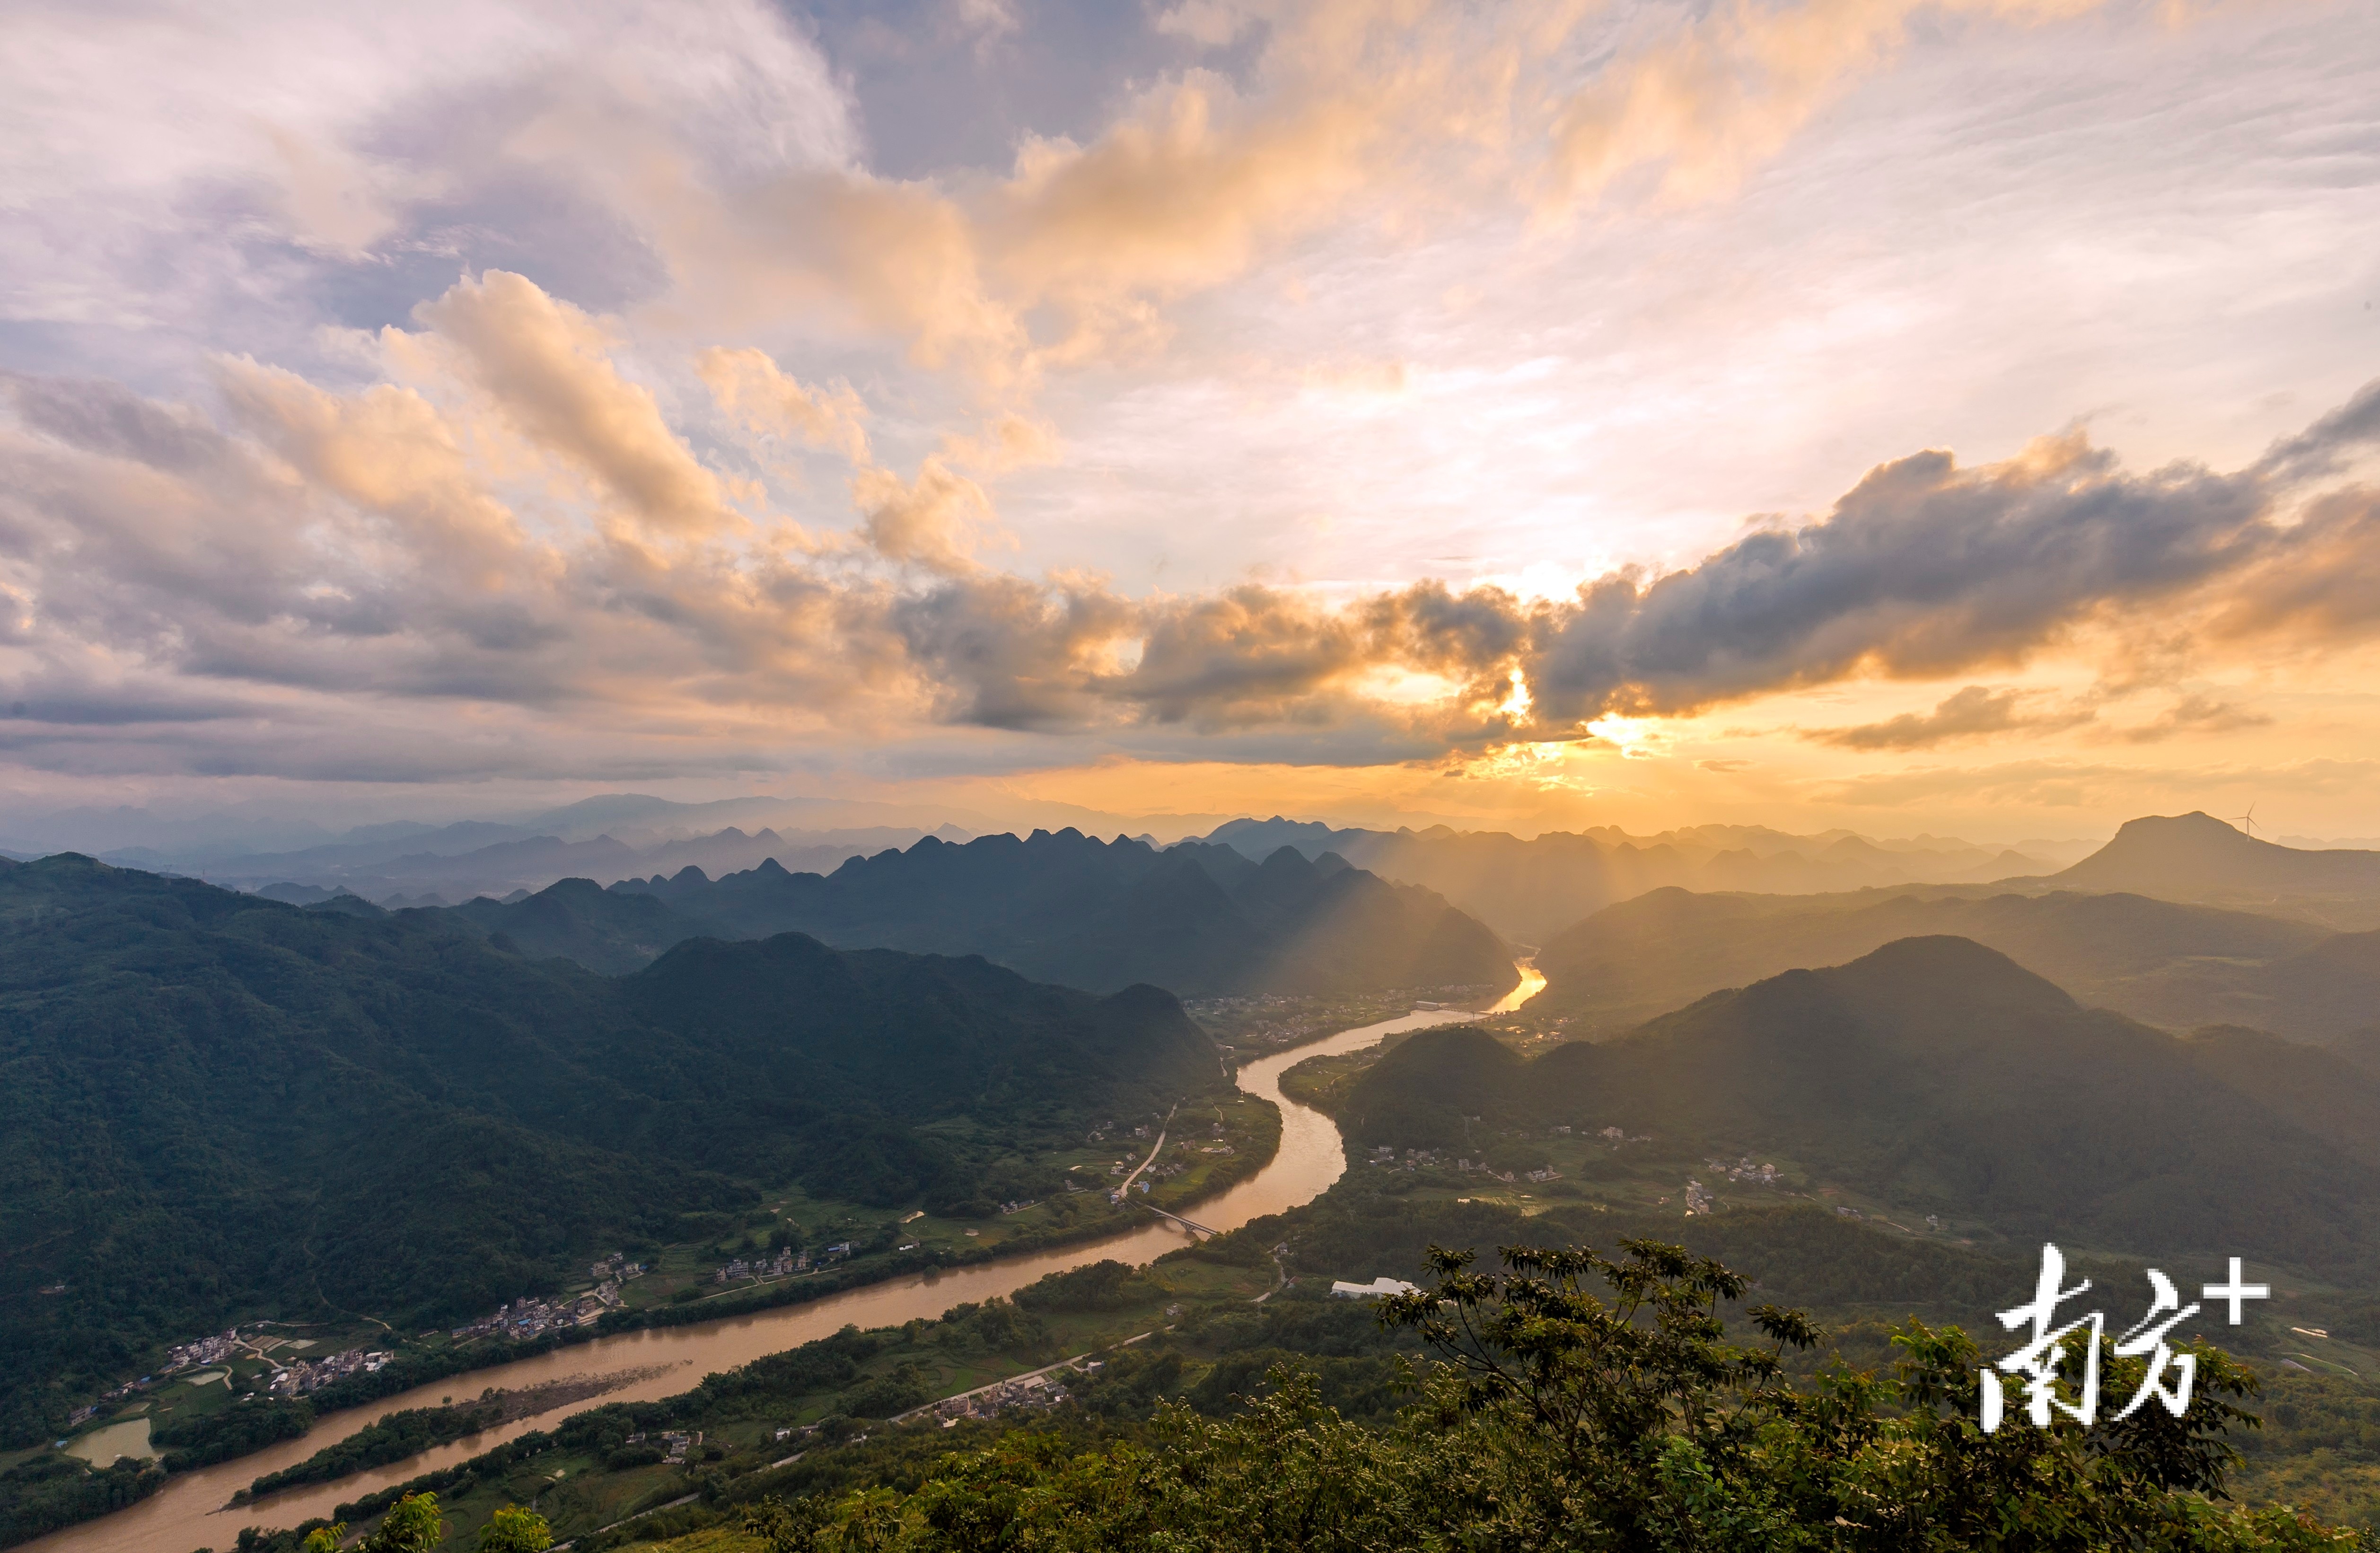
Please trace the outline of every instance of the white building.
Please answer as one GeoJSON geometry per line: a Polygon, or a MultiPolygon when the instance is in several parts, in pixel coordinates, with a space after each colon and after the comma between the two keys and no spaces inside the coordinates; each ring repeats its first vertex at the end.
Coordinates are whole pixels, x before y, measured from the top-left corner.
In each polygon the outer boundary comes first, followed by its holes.
{"type": "Polygon", "coordinates": [[[1331,1288],[1333,1298],[1363,1299],[1416,1292],[1418,1288],[1411,1283],[1381,1276],[1367,1284],[1357,1283],[1342,1280],[1334,1281],[1331,1288]]]}

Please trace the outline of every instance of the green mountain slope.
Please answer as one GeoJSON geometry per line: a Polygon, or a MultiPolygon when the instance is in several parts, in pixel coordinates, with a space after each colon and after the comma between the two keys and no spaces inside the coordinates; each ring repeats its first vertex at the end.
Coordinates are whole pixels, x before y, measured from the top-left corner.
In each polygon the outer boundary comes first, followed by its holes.
{"type": "MultiPolygon", "coordinates": [[[[1256,863],[1227,847],[1188,843],[1161,851],[1125,837],[1107,843],[1069,830],[1021,839],[1002,833],[955,846],[929,836],[906,851],[853,859],[831,876],[789,873],[771,863],[713,881],[695,872],[613,885],[612,894],[654,897],[692,929],[732,939],[794,930],[841,945],[878,945],[924,952],[979,954],[1037,979],[1107,991],[1144,981],[1188,997],[1277,992],[1323,995],[1466,985],[1508,989],[1517,981],[1510,951],[1486,928],[1427,890],[1388,882],[1330,854],[1313,862],[1288,846],[1256,863]]],[[[482,912],[480,923],[524,941],[525,903],[482,912]]],[[[625,930],[625,916],[601,929],[616,935],[625,930]]]]}
{"type": "Polygon", "coordinates": [[[747,943],[685,942],[637,975],[607,979],[562,960],[532,960],[457,930],[437,912],[370,917],[289,906],[66,855],[0,868],[0,1413],[11,1439],[44,1426],[53,1393],[117,1374],[157,1340],[189,1338],[267,1304],[333,1306],[415,1320],[482,1313],[623,1237],[672,1238],[771,1186],[799,1178],[820,1193],[876,1202],[965,1200],[983,1151],[1037,1148],[1096,1117],[1148,1111],[1221,1082],[1215,1049],[1167,993],[1139,986],[1106,997],[1038,984],[981,961],[833,950],[795,934],[747,943]]]}
{"type": "Polygon", "coordinates": [[[1706,999],[1608,1043],[1569,1043],[1529,1062],[1479,1031],[1427,1032],[1392,1051],[1354,1085],[1342,1116],[1354,1143],[1460,1147],[1465,1114],[1540,1126],[1578,1123],[1790,1157],[1820,1180],[1862,1188],[1910,1207],[1981,1219],[2016,1238],[2048,1236],[2144,1255],[2244,1255],[2348,1278],[2380,1270],[2380,1175],[2370,1139],[2380,1134],[2380,1079],[2330,1053],[2230,1030],[2187,1040],[2077,1002],[1999,953],[1961,938],[1900,940],[1845,966],[1790,973],[1706,999]]]}
{"type": "Polygon", "coordinates": [[[2380,933],[2336,934],[2306,922],[2121,893],[1977,894],[1924,889],[1808,897],[1716,895],[1660,890],[1594,915],[1549,940],[1536,958],[1549,983],[1537,1006],[1584,1017],[1586,1030],[1621,1028],[1717,991],[1803,967],[1840,964],[1901,938],[1943,934],[1968,938],[1999,951],[2089,1004],[2180,1030],[2215,1024],[2241,1024],[2304,1040],[2332,1042],[2372,1024],[2380,1006],[2380,933]]]}
{"type": "Polygon", "coordinates": [[[524,953],[536,958],[564,957],[606,976],[639,970],[674,944],[693,937],[717,936],[717,929],[682,916],[655,896],[606,891],[589,879],[565,879],[523,900],[504,904],[484,896],[441,912],[449,921],[478,937],[502,936],[524,953]]]}

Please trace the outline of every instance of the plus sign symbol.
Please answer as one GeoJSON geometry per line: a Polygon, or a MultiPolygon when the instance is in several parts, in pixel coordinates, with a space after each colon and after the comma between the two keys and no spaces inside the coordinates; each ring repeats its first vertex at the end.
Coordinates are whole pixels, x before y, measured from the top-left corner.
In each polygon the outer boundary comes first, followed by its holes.
{"type": "Polygon", "coordinates": [[[2260,1300],[2271,1297],[2267,1284],[2248,1284],[2243,1281],[2243,1258],[2229,1257],[2228,1283],[2222,1285],[2209,1284],[2202,1287],[2202,1297],[2210,1302],[2224,1302],[2228,1305],[2228,1324],[2236,1326],[2241,1323],[2241,1302],[2248,1300],[2260,1300]]]}

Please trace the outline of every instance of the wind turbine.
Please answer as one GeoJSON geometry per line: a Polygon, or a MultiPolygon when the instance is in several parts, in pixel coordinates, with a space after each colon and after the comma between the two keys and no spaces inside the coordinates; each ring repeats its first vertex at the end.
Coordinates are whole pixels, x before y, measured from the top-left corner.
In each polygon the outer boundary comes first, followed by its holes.
{"type": "Polygon", "coordinates": [[[2242,829],[2251,839],[2254,839],[2253,814],[2255,804],[2252,802],[2249,811],[2241,817],[2238,817],[2231,821],[2237,827],[2242,829]]]}

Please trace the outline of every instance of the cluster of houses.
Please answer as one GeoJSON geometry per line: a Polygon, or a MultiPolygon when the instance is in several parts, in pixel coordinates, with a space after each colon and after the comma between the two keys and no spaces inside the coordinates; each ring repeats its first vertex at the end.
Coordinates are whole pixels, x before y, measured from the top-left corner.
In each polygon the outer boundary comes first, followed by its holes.
{"type": "Polygon", "coordinates": [[[1755,1166],[1747,1155],[1732,1164],[1715,1158],[1706,1159],[1705,1163],[1729,1181],[1765,1185],[1775,1185],[1779,1175],[1773,1163],[1762,1163],[1755,1166]]]}
{"type": "MultiPolygon", "coordinates": [[[[666,1451],[666,1462],[674,1465],[684,1464],[690,1451],[700,1449],[704,1438],[702,1431],[668,1432],[660,1436],[666,1451]]],[[[644,1444],[649,1438],[644,1432],[629,1434],[625,1442],[629,1445],[644,1444]]]]}
{"type": "MultiPolygon", "coordinates": [[[[1747,1156],[1732,1163],[1718,1158],[1706,1159],[1705,1163],[1723,1180],[1752,1184],[1775,1187],[1780,1178],[1773,1163],[1755,1163],[1747,1156]]],[[[1689,1178],[1684,1190],[1686,1216],[1708,1215],[1716,1211],[1715,1195],[1698,1180],[1689,1178]]]]}
{"type": "Polygon", "coordinates": [[[393,1356],[385,1352],[357,1350],[346,1351],[317,1361],[298,1361],[275,1370],[267,1389],[273,1396],[292,1397],[308,1394],[335,1381],[358,1374],[377,1373],[393,1356]]]}
{"type": "Polygon", "coordinates": [[[516,1341],[524,1341],[554,1331],[593,1324],[607,1310],[624,1304],[619,1281],[608,1279],[592,1291],[573,1300],[549,1301],[526,1296],[473,1323],[452,1329],[449,1336],[457,1341],[486,1336],[501,1336],[516,1341]]]}
{"type": "MultiPolygon", "coordinates": [[[[782,1278],[809,1269],[810,1262],[808,1252],[797,1252],[789,1248],[781,1250],[774,1258],[735,1258],[717,1270],[714,1280],[722,1284],[739,1280],[782,1278]]],[[[844,1256],[849,1255],[849,1245],[830,1249],[830,1255],[838,1251],[844,1256]]]]}
{"type": "Polygon", "coordinates": [[[1619,1126],[1607,1126],[1599,1131],[1598,1136],[1616,1149],[1623,1144],[1637,1143],[1650,1143],[1654,1139],[1648,1134],[1631,1135],[1619,1126]]]}
{"type": "MultiPolygon", "coordinates": [[[[929,1411],[948,1427],[965,1418],[989,1418],[1007,1410],[1052,1408],[1065,1402],[1071,1395],[1056,1374],[1045,1371],[1024,1376],[936,1402],[929,1411]]],[[[1094,1374],[1104,1366],[1102,1360],[1087,1359],[1078,1366],[1085,1373],[1094,1374]]]]}
{"type": "Polygon", "coordinates": [[[1485,1161],[1458,1157],[1450,1162],[1442,1159],[1431,1149],[1406,1149],[1401,1158],[1392,1145],[1373,1148],[1368,1162],[1374,1166],[1392,1169],[1401,1168],[1408,1171],[1449,1166],[1460,1173],[1478,1173],[1507,1183],[1515,1183],[1522,1179],[1540,1183],[1560,1179],[1560,1172],[1550,1166],[1527,1171],[1524,1176],[1509,1171],[1499,1171],[1485,1161]]]}
{"type": "MultiPolygon", "coordinates": [[[[1305,1010],[1281,1018],[1250,1020],[1234,1032],[1240,1040],[1255,1046],[1281,1046],[1344,1026],[1345,1021],[1341,1010],[1305,1010]]],[[[1194,1000],[1184,1005],[1194,1017],[1217,1023],[1230,1016],[1257,1014],[1309,1003],[1305,998],[1276,995],[1194,1000]]]]}
{"type": "Polygon", "coordinates": [[[164,1372],[169,1374],[181,1369],[222,1363],[231,1359],[245,1347],[234,1328],[219,1335],[205,1337],[191,1342],[174,1346],[168,1350],[164,1372]]]}
{"type": "Polygon", "coordinates": [[[236,1328],[169,1348],[162,1370],[121,1383],[102,1395],[97,1401],[74,1411],[69,1416],[70,1426],[78,1426],[106,1409],[153,1385],[159,1375],[171,1375],[188,1368],[225,1363],[243,1353],[255,1351],[251,1343],[239,1338],[236,1328]]]}

